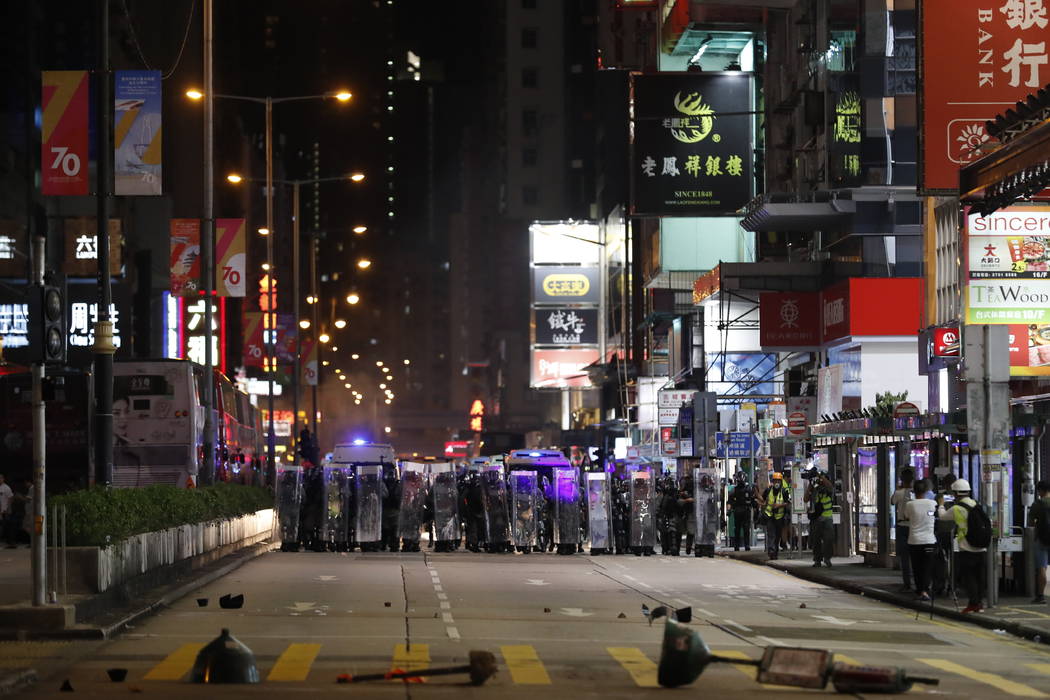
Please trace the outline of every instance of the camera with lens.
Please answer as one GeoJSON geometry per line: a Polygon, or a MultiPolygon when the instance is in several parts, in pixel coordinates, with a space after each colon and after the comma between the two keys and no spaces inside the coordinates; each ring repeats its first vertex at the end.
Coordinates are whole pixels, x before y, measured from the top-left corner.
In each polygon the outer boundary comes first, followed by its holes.
{"type": "Polygon", "coordinates": [[[799,474],[801,479],[806,480],[810,480],[822,474],[822,472],[814,465],[813,465],[801,470],[799,474]]]}

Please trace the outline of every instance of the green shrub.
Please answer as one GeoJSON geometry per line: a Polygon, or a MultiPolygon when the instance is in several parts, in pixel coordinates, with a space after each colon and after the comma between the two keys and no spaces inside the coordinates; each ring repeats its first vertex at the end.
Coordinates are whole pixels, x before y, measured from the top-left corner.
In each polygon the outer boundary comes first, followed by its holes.
{"type": "Polygon", "coordinates": [[[260,487],[221,483],[212,486],[190,489],[159,485],[133,489],[94,488],[51,497],[48,506],[66,506],[67,542],[69,546],[107,546],[137,534],[218,519],[229,519],[273,507],[273,497],[269,491],[260,487]]]}

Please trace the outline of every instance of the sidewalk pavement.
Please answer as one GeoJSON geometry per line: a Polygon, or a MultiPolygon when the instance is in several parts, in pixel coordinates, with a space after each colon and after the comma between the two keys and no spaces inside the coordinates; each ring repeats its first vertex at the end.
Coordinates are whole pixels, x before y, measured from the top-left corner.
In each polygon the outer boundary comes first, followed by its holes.
{"type": "MultiPolygon", "coordinates": [[[[769,566],[800,578],[903,607],[930,613],[931,603],[918,601],[913,592],[904,591],[900,571],[864,565],[862,557],[833,557],[833,567],[814,567],[810,552],[781,552],[779,560],[769,561],[764,551],[737,552],[731,549],[721,549],[718,554],[755,564],[769,566]]],[[[976,624],[989,629],[1009,633],[1046,644],[1050,644],[1050,604],[1032,604],[1030,596],[1000,595],[999,605],[980,613],[963,614],[961,610],[966,606],[965,594],[960,594],[960,602],[957,607],[953,598],[935,599],[932,604],[933,613],[941,617],[976,624]]]]}

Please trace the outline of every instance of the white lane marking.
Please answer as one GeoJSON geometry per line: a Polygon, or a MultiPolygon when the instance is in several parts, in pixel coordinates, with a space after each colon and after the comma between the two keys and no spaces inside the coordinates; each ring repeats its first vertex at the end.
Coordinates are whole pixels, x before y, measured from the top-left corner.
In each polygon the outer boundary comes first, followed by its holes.
{"type": "Polygon", "coordinates": [[[756,638],[765,642],[770,645],[775,646],[783,646],[783,643],[777,640],[764,636],[757,636],[756,638]]]}
{"type": "Polygon", "coordinates": [[[437,598],[440,600],[448,600],[448,598],[447,594],[443,593],[437,593],[437,598]]]}
{"type": "Polygon", "coordinates": [[[434,590],[437,592],[439,592],[443,591],[443,587],[441,585],[435,584],[434,586],[434,590]]]}
{"type": "Polygon", "coordinates": [[[734,621],[733,620],[725,619],[725,624],[730,625],[746,632],[752,632],[752,629],[734,621]]]}
{"type": "Polygon", "coordinates": [[[448,614],[447,612],[442,614],[442,618],[445,623],[450,624],[454,622],[453,616],[449,612],[448,614]]]}
{"type": "Polygon", "coordinates": [[[451,609],[451,605],[450,602],[446,601],[441,601],[440,604],[440,608],[443,609],[447,610],[451,609]]]}
{"type": "Polygon", "coordinates": [[[694,611],[701,614],[705,615],[709,617],[714,617],[715,615],[711,612],[705,609],[699,608],[695,608],[694,611]]]}
{"type": "Polygon", "coordinates": [[[526,585],[539,586],[543,586],[552,585],[548,582],[546,582],[542,579],[526,579],[526,585]]]}
{"type": "Polygon", "coordinates": [[[332,575],[321,575],[316,578],[323,582],[327,582],[334,581],[338,580],[336,576],[332,575]]]}
{"type": "Polygon", "coordinates": [[[624,578],[626,578],[633,581],[636,580],[634,577],[628,574],[624,574],[624,578]]]}
{"type": "Polygon", "coordinates": [[[645,582],[639,581],[638,580],[638,585],[648,588],[652,589],[653,587],[649,584],[645,582]]]}
{"type": "Polygon", "coordinates": [[[457,628],[455,627],[447,627],[446,631],[449,638],[454,640],[458,640],[461,638],[457,628]]]}
{"type": "Polygon", "coordinates": [[[584,612],[582,608],[566,608],[562,607],[564,608],[560,608],[560,614],[576,617],[582,617],[591,616],[595,614],[591,612],[584,612]]]}
{"type": "Polygon", "coordinates": [[[691,603],[681,598],[674,598],[673,601],[674,602],[684,607],[692,605],[691,604],[691,603]]]}
{"type": "Polygon", "coordinates": [[[823,620],[830,624],[842,626],[847,626],[856,624],[856,621],[852,621],[842,620],[831,615],[812,615],[810,616],[816,619],[823,620]]]}
{"type": "Polygon", "coordinates": [[[289,606],[286,608],[298,612],[304,612],[308,610],[312,609],[316,606],[316,602],[295,602],[293,606],[289,606]]]}

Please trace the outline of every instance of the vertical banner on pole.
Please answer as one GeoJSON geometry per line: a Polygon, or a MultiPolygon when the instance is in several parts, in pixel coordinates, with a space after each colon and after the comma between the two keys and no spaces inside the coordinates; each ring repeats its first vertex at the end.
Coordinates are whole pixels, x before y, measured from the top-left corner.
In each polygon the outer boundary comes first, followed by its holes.
{"type": "Polygon", "coordinates": [[[42,79],[41,191],[43,195],[88,195],[88,71],[43,71],[42,79]]]}
{"type": "Polygon", "coordinates": [[[161,72],[149,70],[124,70],[115,72],[114,173],[115,195],[158,195],[162,194],[161,72]]]}
{"type": "Polygon", "coordinates": [[[245,312],[243,327],[243,362],[246,367],[256,367],[263,368],[266,364],[265,360],[266,354],[264,336],[265,320],[265,314],[261,312],[245,312]]]}
{"type": "Polygon", "coordinates": [[[308,386],[317,386],[318,382],[318,360],[317,345],[316,341],[303,340],[301,344],[302,376],[303,383],[308,386]]]}
{"type": "Polygon", "coordinates": [[[218,296],[242,297],[246,296],[246,260],[245,219],[217,219],[215,234],[215,254],[217,277],[215,288],[218,296]]]}
{"type": "Polygon", "coordinates": [[[200,224],[199,219],[172,219],[170,223],[170,282],[172,296],[195,296],[202,291],[201,263],[200,224]]]}

